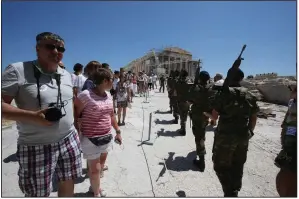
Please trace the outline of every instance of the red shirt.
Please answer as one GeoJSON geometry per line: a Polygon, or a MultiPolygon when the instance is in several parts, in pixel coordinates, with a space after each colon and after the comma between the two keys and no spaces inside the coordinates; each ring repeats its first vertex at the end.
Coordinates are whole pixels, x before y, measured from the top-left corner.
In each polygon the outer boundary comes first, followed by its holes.
{"type": "Polygon", "coordinates": [[[105,97],[101,97],[92,92],[92,90],[85,90],[79,94],[78,98],[84,105],[84,107],[81,120],[82,120],[81,127],[82,134],[86,137],[97,137],[106,135],[110,133],[111,133],[111,114],[113,114],[113,101],[112,97],[110,93],[106,92],[107,96],[105,97]]]}

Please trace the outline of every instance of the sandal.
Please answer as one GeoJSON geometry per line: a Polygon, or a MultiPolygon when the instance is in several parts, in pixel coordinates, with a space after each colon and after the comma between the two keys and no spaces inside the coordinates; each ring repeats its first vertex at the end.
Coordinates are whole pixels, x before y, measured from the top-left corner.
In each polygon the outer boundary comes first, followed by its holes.
{"type": "Polygon", "coordinates": [[[106,165],[105,164],[102,170],[104,171],[108,170],[108,166],[106,165]]]}
{"type": "Polygon", "coordinates": [[[103,169],[100,173],[100,178],[103,178],[104,177],[104,173],[103,169]]]}
{"type": "Polygon", "coordinates": [[[107,192],[102,189],[101,188],[98,196],[99,197],[106,197],[107,196],[107,192]]]}
{"type": "MultiPolygon", "coordinates": [[[[101,188],[98,196],[94,196],[97,197],[106,197],[107,194],[106,191],[105,191],[102,189],[101,188]]],[[[93,193],[92,187],[90,185],[89,190],[90,191],[88,192],[93,193]]]]}

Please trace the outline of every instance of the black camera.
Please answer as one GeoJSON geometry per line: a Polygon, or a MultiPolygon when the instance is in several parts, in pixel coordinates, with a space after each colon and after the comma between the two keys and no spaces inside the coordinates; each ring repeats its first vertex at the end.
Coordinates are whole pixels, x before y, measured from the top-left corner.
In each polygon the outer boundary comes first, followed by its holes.
{"type": "MultiPolygon", "coordinates": [[[[66,115],[65,109],[63,108],[67,105],[62,101],[61,92],[61,86],[60,88],[61,82],[61,75],[57,73],[55,74],[55,78],[58,88],[57,102],[55,103],[50,103],[48,107],[48,109],[44,115],[45,115],[45,119],[51,122],[56,122],[66,115]],[[64,109],[65,114],[62,114],[61,108],[62,109],[64,109]]],[[[37,67],[33,62],[34,77],[36,78],[37,90],[37,97],[39,105],[40,109],[41,108],[41,104],[40,89],[40,83],[39,81],[41,74],[37,67]]]]}
{"type": "Polygon", "coordinates": [[[48,107],[48,109],[46,113],[45,114],[45,119],[52,122],[56,122],[60,120],[64,115],[62,114],[61,107],[58,107],[56,103],[50,103],[48,107]]]}

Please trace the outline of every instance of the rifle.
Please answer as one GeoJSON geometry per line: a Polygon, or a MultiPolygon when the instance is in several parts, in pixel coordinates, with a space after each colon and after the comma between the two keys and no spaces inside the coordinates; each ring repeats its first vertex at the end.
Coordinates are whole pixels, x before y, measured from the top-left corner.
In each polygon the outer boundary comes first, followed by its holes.
{"type": "Polygon", "coordinates": [[[228,88],[229,85],[235,75],[236,72],[239,68],[241,64],[241,61],[245,59],[241,57],[243,56],[242,55],[245,49],[246,49],[246,45],[247,44],[243,45],[242,49],[238,57],[237,58],[234,62],[231,68],[228,70],[226,78],[223,84],[223,88],[228,88]]]}
{"type": "MultiPolygon", "coordinates": [[[[199,64],[198,66],[195,73],[194,85],[198,83],[200,70],[200,66],[199,64]]],[[[201,62],[200,58],[198,62],[199,62],[200,65],[201,62]]]]}

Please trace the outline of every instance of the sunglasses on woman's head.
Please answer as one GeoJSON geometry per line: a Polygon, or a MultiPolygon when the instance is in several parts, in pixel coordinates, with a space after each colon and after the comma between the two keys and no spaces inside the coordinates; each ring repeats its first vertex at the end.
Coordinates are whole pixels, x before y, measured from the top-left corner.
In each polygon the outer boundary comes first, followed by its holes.
{"type": "Polygon", "coordinates": [[[51,50],[57,49],[57,51],[61,53],[65,52],[65,48],[61,46],[57,46],[53,44],[43,44],[43,46],[47,49],[53,51],[51,50]]]}

